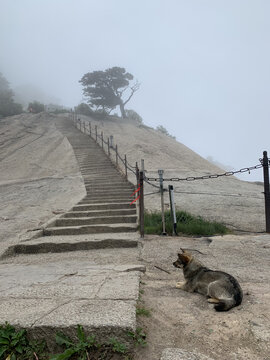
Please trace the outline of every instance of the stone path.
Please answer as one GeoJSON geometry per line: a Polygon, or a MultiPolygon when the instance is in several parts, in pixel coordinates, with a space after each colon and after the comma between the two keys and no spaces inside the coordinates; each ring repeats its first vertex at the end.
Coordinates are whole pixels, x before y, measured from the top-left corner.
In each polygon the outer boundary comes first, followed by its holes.
{"type": "Polygon", "coordinates": [[[87,333],[94,332],[101,341],[115,336],[129,345],[130,339],[127,335],[127,331],[136,331],[136,302],[138,298],[140,273],[145,270],[144,266],[138,265],[138,254],[139,235],[137,231],[137,217],[135,205],[130,205],[134,188],[119,172],[97,144],[86,135],[75,129],[70,121],[62,119],[56,125],[68,139],[74,150],[85,184],[86,196],[68,212],[57,217],[43,229],[40,237],[21,242],[9,248],[0,264],[0,315],[1,323],[7,322],[25,328],[36,337],[46,337],[51,351],[54,351],[54,338],[56,331],[60,329],[70,336],[75,335],[77,324],[82,324],[87,333]],[[53,254],[57,252],[57,259],[53,254]]]}

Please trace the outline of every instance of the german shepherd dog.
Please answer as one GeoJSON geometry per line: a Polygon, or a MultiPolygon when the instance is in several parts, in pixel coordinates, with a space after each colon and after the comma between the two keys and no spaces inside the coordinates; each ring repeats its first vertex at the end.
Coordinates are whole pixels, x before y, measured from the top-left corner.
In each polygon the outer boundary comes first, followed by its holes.
{"type": "Polygon", "coordinates": [[[224,272],[211,270],[204,266],[189,253],[182,249],[182,254],[178,254],[178,259],[172,264],[178,268],[182,268],[184,274],[185,282],[177,282],[176,287],[188,292],[196,292],[208,297],[208,302],[216,305],[214,307],[216,311],[227,311],[236,306],[241,304],[243,296],[242,290],[237,280],[232,276],[224,272]]]}

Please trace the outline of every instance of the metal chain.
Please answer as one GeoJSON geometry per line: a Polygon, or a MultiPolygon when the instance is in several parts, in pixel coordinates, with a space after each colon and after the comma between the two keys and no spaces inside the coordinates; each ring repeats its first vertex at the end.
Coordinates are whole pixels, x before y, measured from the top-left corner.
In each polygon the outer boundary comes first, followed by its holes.
{"type": "MultiPolygon", "coordinates": [[[[191,181],[198,180],[213,179],[218,178],[224,176],[231,176],[235,174],[249,172],[256,169],[262,168],[264,166],[261,164],[260,164],[250,167],[243,168],[237,171],[229,171],[221,174],[217,174],[207,175],[195,177],[196,176],[191,176],[184,178],[176,178],[178,177],[172,178],[163,178],[163,181],[177,182],[180,181],[191,181]]],[[[149,177],[144,179],[151,181],[159,182],[160,180],[160,178],[155,178],[149,177]]]]}
{"type": "Polygon", "coordinates": [[[135,169],[136,169],[136,166],[133,166],[127,162],[127,165],[132,168],[135,169]]]}
{"type": "Polygon", "coordinates": [[[153,184],[149,181],[147,180],[149,179],[144,176],[144,181],[153,187],[157,188],[161,188],[159,187],[161,186],[153,184]]]}
{"type": "MultiPolygon", "coordinates": [[[[243,168],[237,171],[230,171],[220,174],[216,174],[206,175],[195,177],[196,176],[191,176],[184,178],[163,178],[163,181],[177,182],[182,181],[189,181],[200,180],[213,179],[218,178],[224,176],[231,176],[236,174],[241,173],[249,172],[253,170],[258,169],[263,167],[263,158],[258,160],[262,163],[251,167],[249,167],[243,168]]],[[[156,178],[148,177],[144,176],[144,181],[148,183],[148,184],[157,188],[159,188],[160,187],[150,183],[153,182],[159,182],[161,178],[156,178]]],[[[136,172],[132,169],[136,169],[136,166],[133,166],[127,162],[126,166],[132,173],[136,175],[136,172]]],[[[107,143],[104,139],[102,139],[101,135],[97,134],[97,138],[101,139],[107,146],[108,145],[108,141],[107,143]]],[[[118,156],[121,161],[125,166],[125,162],[119,154],[118,155],[118,156]]],[[[112,147],[110,148],[116,152],[116,151],[117,150],[112,147]]],[[[79,118],[77,121],[81,123],[82,122],[79,118]]],[[[269,163],[270,165],[270,161],[269,159],[269,163]]]]}

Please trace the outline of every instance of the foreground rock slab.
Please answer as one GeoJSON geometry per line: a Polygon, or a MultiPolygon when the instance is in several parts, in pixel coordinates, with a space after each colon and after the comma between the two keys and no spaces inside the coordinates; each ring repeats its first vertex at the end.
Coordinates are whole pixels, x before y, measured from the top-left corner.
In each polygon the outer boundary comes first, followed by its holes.
{"type": "Polygon", "coordinates": [[[160,360],[213,360],[213,359],[209,357],[198,353],[192,352],[188,352],[184,350],[175,348],[168,348],[163,351],[162,355],[160,360]]]}
{"type": "Polygon", "coordinates": [[[30,263],[0,263],[0,317],[2,325],[6,321],[18,327],[26,328],[31,336],[45,338],[51,351],[55,350],[55,335],[58,330],[64,331],[66,335],[73,337],[76,333],[77,324],[83,325],[86,333],[94,333],[100,341],[105,341],[112,337],[117,337],[129,344],[128,331],[136,331],[136,303],[139,292],[139,282],[141,271],[145,271],[144,266],[128,264],[116,265],[111,264],[101,265],[88,264],[78,261],[64,262],[51,262],[40,264],[30,263]]]}
{"type": "Polygon", "coordinates": [[[74,251],[113,248],[122,248],[137,247],[139,242],[137,233],[107,233],[105,234],[91,234],[72,236],[74,235],[58,236],[48,236],[36,238],[29,240],[20,242],[20,243],[9,247],[2,256],[3,258],[17,254],[26,254],[49,253],[57,253],[74,251]]]}
{"type": "Polygon", "coordinates": [[[270,273],[269,269],[270,247],[270,234],[257,234],[231,235],[198,238],[184,237],[172,237],[146,236],[142,250],[141,258],[147,265],[147,269],[141,280],[142,300],[145,308],[151,309],[151,318],[141,317],[138,321],[138,326],[143,328],[147,333],[148,347],[138,350],[137,360],[152,359],[173,360],[181,359],[245,360],[268,360],[270,352],[270,273]],[[180,248],[186,249],[204,265],[211,269],[224,271],[234,276],[239,282],[243,290],[244,297],[241,305],[226,312],[216,312],[212,304],[208,303],[206,297],[199,294],[186,292],[176,288],[176,283],[184,280],[183,271],[173,266],[180,248]],[[185,358],[181,351],[187,352],[185,358]]]}

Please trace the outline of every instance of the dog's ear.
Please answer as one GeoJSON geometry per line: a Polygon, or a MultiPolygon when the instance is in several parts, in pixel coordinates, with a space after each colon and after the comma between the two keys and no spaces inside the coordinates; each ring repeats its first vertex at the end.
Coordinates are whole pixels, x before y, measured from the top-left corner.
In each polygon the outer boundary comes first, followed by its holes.
{"type": "Polygon", "coordinates": [[[192,259],[192,255],[191,255],[187,253],[182,253],[184,254],[178,254],[178,258],[180,259],[183,264],[188,264],[192,259]]]}

